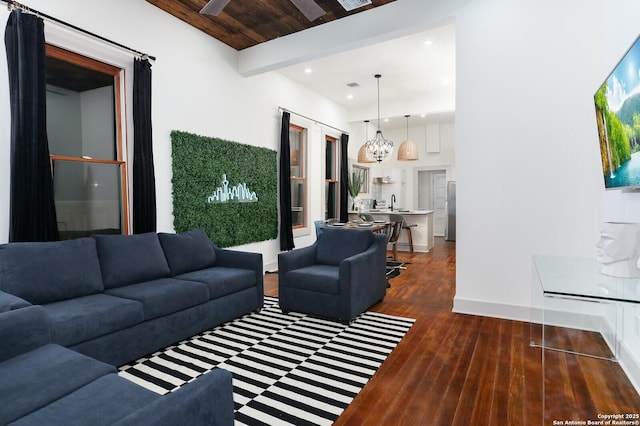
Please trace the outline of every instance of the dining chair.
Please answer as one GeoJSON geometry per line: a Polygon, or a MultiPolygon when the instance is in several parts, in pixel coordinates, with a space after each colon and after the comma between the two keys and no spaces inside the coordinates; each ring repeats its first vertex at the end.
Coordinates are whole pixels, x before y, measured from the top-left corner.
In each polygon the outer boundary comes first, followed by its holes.
{"type": "Polygon", "coordinates": [[[327,228],[328,225],[326,221],[324,220],[316,220],[314,222],[316,233],[316,238],[319,237],[320,233],[323,229],[327,228]]]}
{"type": "Polygon", "coordinates": [[[408,240],[409,248],[410,253],[414,253],[411,228],[417,227],[417,224],[408,224],[402,215],[398,214],[389,214],[390,221],[402,221],[402,229],[406,230],[408,240]]]}
{"type": "Polygon", "coordinates": [[[397,246],[399,238],[402,228],[402,220],[398,221],[390,221],[387,227],[387,244],[391,246],[392,255],[392,259],[395,260],[397,259],[397,246]]]}

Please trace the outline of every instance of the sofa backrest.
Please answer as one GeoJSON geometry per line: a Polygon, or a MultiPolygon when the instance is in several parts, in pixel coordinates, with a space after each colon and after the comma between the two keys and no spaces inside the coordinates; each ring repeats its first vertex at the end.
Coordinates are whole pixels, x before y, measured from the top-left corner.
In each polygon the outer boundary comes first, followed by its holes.
{"type": "Polygon", "coordinates": [[[159,233],[158,236],[170,269],[171,276],[175,276],[184,273],[203,269],[214,266],[216,262],[216,255],[211,241],[206,233],[203,229],[197,229],[177,234],[165,233],[159,233]]]}
{"type": "Polygon", "coordinates": [[[371,231],[358,229],[331,229],[327,228],[322,231],[317,239],[316,262],[322,264],[338,266],[343,259],[365,251],[370,247],[374,239],[374,235],[371,231]]]}
{"type": "Polygon", "coordinates": [[[94,235],[101,269],[104,288],[114,288],[169,276],[170,271],[159,240],[156,233],[151,232],[142,234],[128,235],[94,235]]]}
{"type": "Polygon", "coordinates": [[[43,304],[101,292],[104,289],[96,249],[95,241],[91,238],[81,238],[72,240],[53,242],[27,242],[11,243],[0,245],[0,289],[6,292],[24,299],[33,304],[43,304]]]}

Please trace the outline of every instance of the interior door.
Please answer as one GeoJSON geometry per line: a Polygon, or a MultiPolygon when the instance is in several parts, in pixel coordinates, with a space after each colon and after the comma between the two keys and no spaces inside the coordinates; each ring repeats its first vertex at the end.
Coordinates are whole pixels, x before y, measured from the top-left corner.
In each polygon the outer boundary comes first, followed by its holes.
{"type": "Polygon", "coordinates": [[[446,212],[446,172],[436,172],[431,174],[432,182],[433,207],[434,213],[433,217],[434,223],[434,236],[445,236],[446,212]]]}

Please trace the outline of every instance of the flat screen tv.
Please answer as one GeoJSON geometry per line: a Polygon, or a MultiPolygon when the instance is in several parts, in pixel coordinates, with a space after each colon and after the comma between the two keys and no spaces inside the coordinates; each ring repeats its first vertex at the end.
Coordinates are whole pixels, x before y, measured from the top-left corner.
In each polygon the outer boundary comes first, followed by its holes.
{"type": "Polygon", "coordinates": [[[594,95],[597,125],[599,136],[601,157],[605,188],[609,189],[640,188],[640,37],[638,37],[594,95]]]}

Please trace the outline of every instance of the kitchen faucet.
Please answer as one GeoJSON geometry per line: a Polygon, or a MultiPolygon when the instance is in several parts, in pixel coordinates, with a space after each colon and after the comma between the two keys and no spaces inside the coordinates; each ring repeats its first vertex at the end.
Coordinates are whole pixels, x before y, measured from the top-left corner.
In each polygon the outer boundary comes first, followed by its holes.
{"type": "Polygon", "coordinates": [[[398,201],[396,199],[395,193],[394,195],[393,193],[391,197],[390,210],[393,211],[394,202],[398,201]]]}

